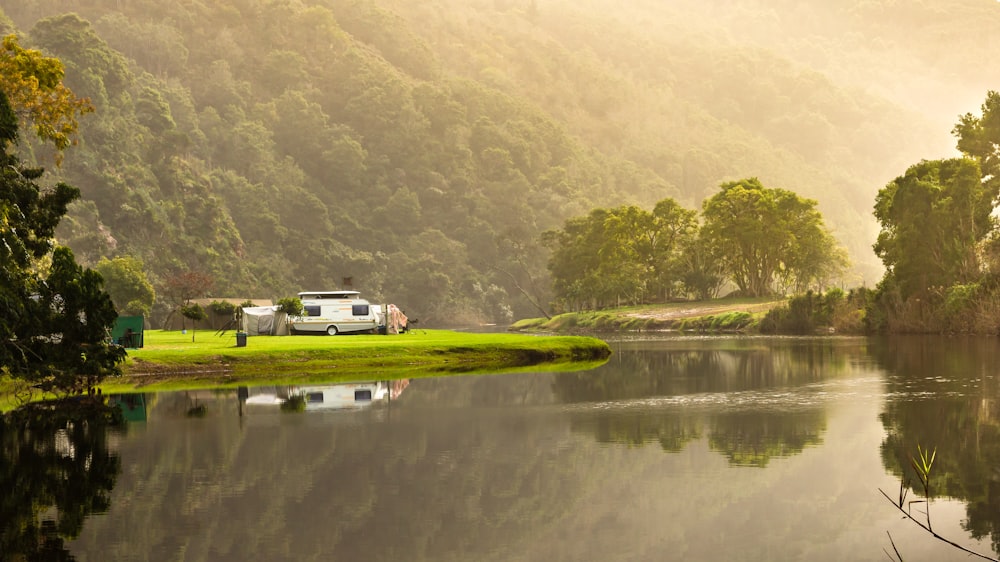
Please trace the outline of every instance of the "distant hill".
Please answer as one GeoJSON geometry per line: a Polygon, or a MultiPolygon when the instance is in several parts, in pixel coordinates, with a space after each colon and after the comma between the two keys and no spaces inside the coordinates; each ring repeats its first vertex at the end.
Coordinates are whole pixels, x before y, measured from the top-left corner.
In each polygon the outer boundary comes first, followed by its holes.
{"type": "MultiPolygon", "coordinates": [[[[336,289],[347,277],[372,300],[399,303],[410,317],[442,326],[536,315],[530,301],[547,302],[546,254],[537,235],[597,206],[649,204],[669,196],[695,209],[721,182],[750,176],[818,200],[829,225],[851,252],[856,269],[847,283],[875,284],[881,269],[870,248],[878,229],[870,214],[876,191],[916,161],[954,154],[950,129],[961,113],[976,111],[997,73],[995,57],[1000,4],[991,0],[844,2],[634,0],[623,4],[604,0],[219,0],[197,3],[144,0],[0,0],[0,29],[24,34],[23,44],[57,55],[67,63],[67,82],[78,94],[91,97],[98,111],[82,120],[80,144],[69,151],[58,175],[84,192],[58,234],[85,261],[126,253],[144,259],[155,285],[178,270],[197,269],[215,277],[213,293],[277,299],[302,290],[336,289]]],[[[46,163],[44,149],[26,145],[26,153],[46,163]]]]}

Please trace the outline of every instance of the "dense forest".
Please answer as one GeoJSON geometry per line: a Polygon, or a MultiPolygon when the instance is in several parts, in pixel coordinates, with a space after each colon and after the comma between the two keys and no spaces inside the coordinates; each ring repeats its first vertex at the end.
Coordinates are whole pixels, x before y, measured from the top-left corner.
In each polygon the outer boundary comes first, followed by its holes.
{"type": "Polygon", "coordinates": [[[850,253],[854,272],[843,282],[869,285],[881,276],[881,265],[871,249],[879,229],[871,211],[876,192],[911,163],[955,154],[949,128],[989,90],[1000,5],[987,0],[837,3],[657,1],[467,0],[228,0],[166,3],[141,0],[0,0],[0,33],[18,33],[22,44],[60,58],[66,65],[65,83],[97,109],[81,119],[77,145],[67,151],[58,169],[45,146],[24,144],[25,155],[83,192],[56,234],[86,266],[112,256],[139,259],[159,294],[172,276],[194,272],[212,280],[206,296],[279,299],[301,290],[339,289],[347,280],[373,300],[397,302],[414,318],[441,325],[534,315],[553,298],[540,234],[594,208],[633,204],[649,208],[666,197],[693,209],[724,184],[747,176],[817,201],[831,233],[850,253]]]}

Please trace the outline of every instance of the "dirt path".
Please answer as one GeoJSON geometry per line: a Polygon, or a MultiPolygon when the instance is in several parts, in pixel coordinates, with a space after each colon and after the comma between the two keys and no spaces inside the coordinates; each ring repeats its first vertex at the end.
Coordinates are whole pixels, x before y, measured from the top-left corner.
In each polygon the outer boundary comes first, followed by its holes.
{"type": "Polygon", "coordinates": [[[713,316],[728,312],[746,312],[750,313],[765,312],[784,303],[784,299],[760,303],[733,303],[721,302],[717,304],[693,303],[688,307],[682,304],[665,306],[660,308],[627,313],[626,316],[637,318],[652,319],[663,321],[694,317],[713,316]]]}

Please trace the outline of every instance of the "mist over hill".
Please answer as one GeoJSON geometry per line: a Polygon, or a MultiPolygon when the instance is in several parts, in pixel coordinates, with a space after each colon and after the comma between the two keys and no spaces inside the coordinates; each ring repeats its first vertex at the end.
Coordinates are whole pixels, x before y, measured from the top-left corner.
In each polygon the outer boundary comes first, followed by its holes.
{"type": "Polygon", "coordinates": [[[669,197],[695,209],[724,182],[749,176],[817,200],[828,224],[850,253],[855,266],[845,285],[874,284],[882,271],[870,248],[878,228],[871,213],[875,192],[916,161],[955,155],[951,129],[961,113],[974,112],[994,84],[1000,4],[992,0],[793,2],[789,1],[611,0],[226,0],[164,3],[151,0],[0,0],[0,30],[22,34],[23,44],[60,57],[67,65],[66,83],[79,95],[90,97],[98,111],[82,119],[79,145],[70,149],[60,170],[50,165],[44,148],[26,143],[23,151],[84,193],[58,234],[86,264],[105,256],[132,255],[143,259],[155,285],[176,271],[199,270],[214,277],[212,295],[275,298],[340,287],[346,277],[372,300],[399,303],[409,315],[439,326],[538,315],[532,302],[547,303],[548,282],[539,234],[597,206],[644,205],[669,197]]]}

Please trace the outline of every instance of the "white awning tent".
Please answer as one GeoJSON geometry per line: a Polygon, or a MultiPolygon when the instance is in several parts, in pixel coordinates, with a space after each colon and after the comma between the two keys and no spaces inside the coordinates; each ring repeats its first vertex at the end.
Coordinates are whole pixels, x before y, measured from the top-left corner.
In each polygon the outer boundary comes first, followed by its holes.
{"type": "Polygon", "coordinates": [[[287,314],[278,310],[279,306],[265,306],[261,307],[246,307],[242,308],[241,330],[249,335],[288,335],[288,331],[287,314]]]}

